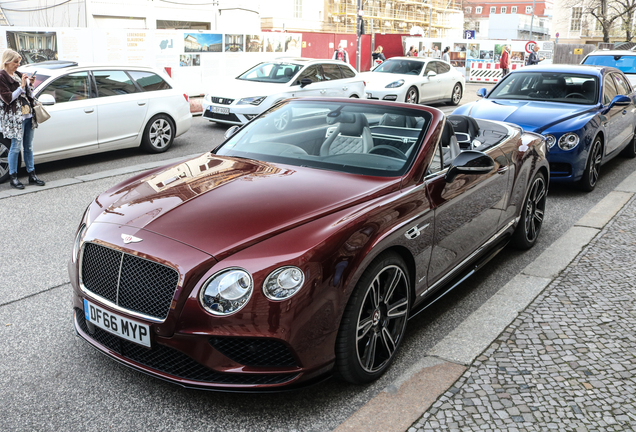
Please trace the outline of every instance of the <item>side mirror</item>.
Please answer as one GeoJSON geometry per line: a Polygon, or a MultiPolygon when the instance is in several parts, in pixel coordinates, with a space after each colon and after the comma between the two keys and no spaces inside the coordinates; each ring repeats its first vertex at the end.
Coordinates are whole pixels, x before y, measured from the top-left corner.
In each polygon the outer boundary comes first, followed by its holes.
{"type": "Polygon", "coordinates": [[[224,135],[225,139],[228,139],[232,136],[240,129],[240,126],[236,125],[234,125],[227,130],[224,135]]]}
{"type": "Polygon", "coordinates": [[[40,96],[39,95],[38,99],[42,104],[48,106],[55,105],[56,102],[54,97],[52,95],[48,94],[44,94],[40,96]]]}
{"type": "Polygon", "coordinates": [[[610,103],[602,112],[604,114],[608,113],[614,106],[625,106],[629,105],[632,101],[628,96],[622,95],[618,95],[614,97],[610,103]]]}
{"type": "Polygon", "coordinates": [[[445,179],[447,183],[453,182],[458,174],[469,174],[473,175],[478,174],[486,174],[491,172],[495,166],[494,160],[485,153],[473,150],[467,150],[459,154],[452,162],[446,174],[445,179]]]}
{"type": "Polygon", "coordinates": [[[302,78],[301,81],[300,87],[303,88],[308,85],[312,84],[313,81],[311,79],[307,78],[302,78]]]}
{"type": "Polygon", "coordinates": [[[487,92],[486,88],[479,88],[481,89],[477,90],[477,96],[481,97],[482,98],[486,97],[487,93],[487,92]]]}
{"type": "Polygon", "coordinates": [[[434,71],[430,71],[427,73],[427,77],[434,77],[438,74],[434,71]]]}

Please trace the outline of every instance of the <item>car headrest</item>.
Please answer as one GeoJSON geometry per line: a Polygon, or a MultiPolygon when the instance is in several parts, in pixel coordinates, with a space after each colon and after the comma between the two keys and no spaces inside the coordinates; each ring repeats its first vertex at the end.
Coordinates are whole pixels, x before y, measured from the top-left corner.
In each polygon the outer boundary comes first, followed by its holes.
{"type": "Polygon", "coordinates": [[[284,75],[287,77],[291,77],[293,76],[294,72],[292,68],[286,68],[284,71],[284,75]]]}
{"type": "Polygon", "coordinates": [[[415,128],[416,126],[416,121],[414,117],[395,114],[384,113],[379,123],[381,125],[387,126],[415,128]]]}
{"type": "Polygon", "coordinates": [[[366,118],[363,114],[353,114],[347,113],[347,116],[352,116],[354,121],[352,122],[341,122],[340,129],[340,135],[353,136],[362,136],[364,128],[369,126],[368,122],[366,118]]]}
{"type": "Polygon", "coordinates": [[[469,116],[455,114],[447,116],[447,120],[451,123],[455,131],[469,134],[473,138],[479,134],[479,128],[478,124],[475,119],[469,116]]]}
{"type": "Polygon", "coordinates": [[[354,123],[356,120],[355,114],[353,113],[333,111],[327,115],[327,124],[346,123],[354,123]]]}
{"type": "Polygon", "coordinates": [[[443,147],[449,147],[450,145],[451,137],[454,137],[455,135],[454,129],[450,121],[446,121],[448,122],[445,122],[444,128],[442,132],[441,142],[443,147]]]}
{"type": "Polygon", "coordinates": [[[596,85],[594,80],[588,80],[582,83],[582,91],[585,93],[594,93],[596,85]]]}

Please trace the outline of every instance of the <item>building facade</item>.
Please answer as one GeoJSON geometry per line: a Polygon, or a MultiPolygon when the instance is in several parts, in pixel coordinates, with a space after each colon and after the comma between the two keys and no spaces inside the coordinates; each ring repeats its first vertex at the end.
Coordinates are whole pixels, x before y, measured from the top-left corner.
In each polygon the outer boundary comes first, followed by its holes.
{"type": "Polygon", "coordinates": [[[553,0],[534,1],[530,0],[521,1],[499,0],[489,0],[485,1],[474,0],[463,2],[464,18],[464,29],[476,31],[476,38],[491,39],[516,39],[521,40],[525,39],[548,40],[552,38],[551,31],[553,12],[553,0]]]}

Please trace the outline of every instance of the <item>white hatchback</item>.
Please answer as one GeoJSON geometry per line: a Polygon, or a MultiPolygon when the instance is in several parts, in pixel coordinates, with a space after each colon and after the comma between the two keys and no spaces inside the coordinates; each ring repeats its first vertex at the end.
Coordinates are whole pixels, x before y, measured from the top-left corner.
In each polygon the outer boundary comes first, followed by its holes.
{"type": "Polygon", "coordinates": [[[214,87],[204,98],[202,103],[203,117],[213,122],[237,125],[242,125],[282,100],[294,97],[350,97],[359,98],[364,97],[365,83],[355,69],[342,61],[323,59],[285,58],[258,64],[236,78],[217,82],[214,87]]]}
{"type": "Polygon", "coordinates": [[[415,103],[449,102],[453,105],[459,105],[463,94],[465,83],[465,77],[447,62],[428,58],[408,57],[392,57],[382,63],[371,72],[365,72],[361,74],[366,83],[366,98],[400,102],[415,103]]]}
{"type": "MultiPolygon", "coordinates": [[[[33,145],[35,164],[39,163],[113,150],[139,146],[150,153],[159,153],[168,150],[176,137],[188,131],[192,121],[188,96],[178,89],[172,79],[163,72],[151,68],[132,66],[79,66],[73,62],[51,61],[23,66],[18,69],[30,75],[36,72],[35,95],[51,115],[49,120],[39,125],[35,132],[33,145]]],[[[10,141],[3,138],[0,144],[0,182],[8,178],[8,148],[10,141]]]]}

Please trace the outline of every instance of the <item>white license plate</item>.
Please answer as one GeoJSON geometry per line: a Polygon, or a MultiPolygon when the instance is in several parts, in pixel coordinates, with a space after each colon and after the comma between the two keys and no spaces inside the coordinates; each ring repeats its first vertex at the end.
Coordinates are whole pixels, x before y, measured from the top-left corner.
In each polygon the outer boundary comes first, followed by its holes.
{"type": "Polygon", "coordinates": [[[229,113],[229,108],[219,107],[211,107],[211,111],[214,113],[226,115],[230,114],[229,113]]]}
{"type": "Polygon", "coordinates": [[[106,331],[125,339],[147,347],[151,347],[149,326],[139,322],[131,320],[114,313],[105,310],[84,299],[84,306],[85,320],[106,331]]]}

